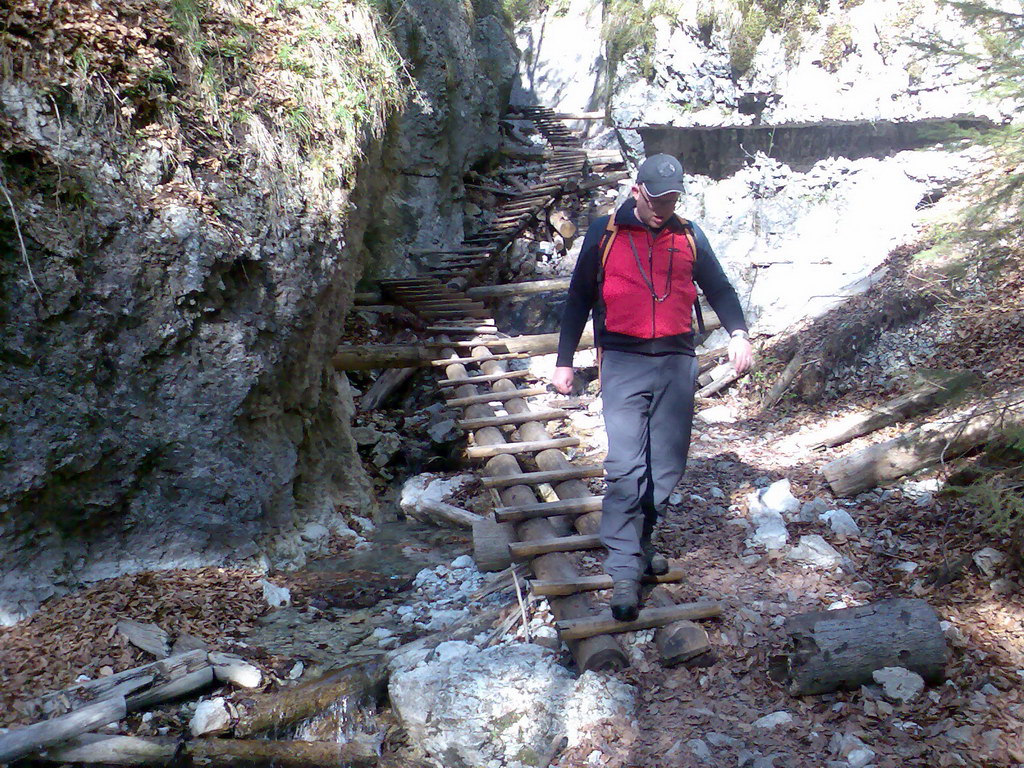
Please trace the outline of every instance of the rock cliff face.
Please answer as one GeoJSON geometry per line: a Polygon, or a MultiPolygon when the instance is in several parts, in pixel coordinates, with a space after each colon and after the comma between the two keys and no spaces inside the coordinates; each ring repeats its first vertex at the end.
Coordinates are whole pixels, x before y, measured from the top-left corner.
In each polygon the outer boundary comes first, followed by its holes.
{"type": "Polygon", "coordinates": [[[404,245],[454,238],[461,233],[461,208],[456,205],[464,172],[497,145],[497,121],[515,69],[515,52],[496,5],[412,0],[390,9],[387,29],[367,9],[339,3],[331,20],[318,15],[324,4],[211,4],[206,18],[181,18],[183,4],[145,0],[108,5],[67,0],[41,9],[31,2],[15,3],[3,28],[4,61],[0,92],[0,415],[0,624],[13,622],[62,589],[124,572],[252,558],[293,565],[337,535],[351,536],[370,526],[375,505],[349,433],[351,398],[346,379],[329,365],[356,282],[367,272],[405,272],[404,245]],[[357,66],[355,84],[313,80],[324,65],[357,66]],[[323,45],[299,60],[302,39],[323,45]],[[396,64],[389,73],[372,69],[390,55],[396,64]],[[337,123],[316,123],[325,104],[337,123]],[[374,92],[390,75],[393,93],[374,92]]]}

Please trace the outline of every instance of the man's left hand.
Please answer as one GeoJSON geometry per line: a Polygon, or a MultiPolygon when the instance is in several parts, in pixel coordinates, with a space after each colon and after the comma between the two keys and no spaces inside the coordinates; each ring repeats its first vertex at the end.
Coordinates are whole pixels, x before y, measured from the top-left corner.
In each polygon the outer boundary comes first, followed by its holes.
{"type": "Polygon", "coordinates": [[[748,370],[752,365],[753,361],[753,349],[749,340],[740,336],[736,336],[731,339],[728,348],[728,356],[737,373],[741,374],[748,370]]]}

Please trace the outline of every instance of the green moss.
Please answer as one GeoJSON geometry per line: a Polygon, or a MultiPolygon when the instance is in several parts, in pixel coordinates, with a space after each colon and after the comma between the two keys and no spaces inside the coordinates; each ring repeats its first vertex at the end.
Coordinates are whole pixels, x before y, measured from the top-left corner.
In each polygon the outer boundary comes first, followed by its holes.
{"type": "Polygon", "coordinates": [[[825,39],[821,52],[821,66],[827,71],[831,73],[837,72],[845,60],[855,49],[852,37],[852,31],[849,25],[844,23],[832,23],[826,30],[825,39]]]}
{"type": "Polygon", "coordinates": [[[749,71],[758,47],[769,27],[768,16],[762,8],[751,2],[741,4],[740,8],[743,13],[742,23],[734,30],[729,50],[732,75],[734,79],[741,77],[749,71]]]}

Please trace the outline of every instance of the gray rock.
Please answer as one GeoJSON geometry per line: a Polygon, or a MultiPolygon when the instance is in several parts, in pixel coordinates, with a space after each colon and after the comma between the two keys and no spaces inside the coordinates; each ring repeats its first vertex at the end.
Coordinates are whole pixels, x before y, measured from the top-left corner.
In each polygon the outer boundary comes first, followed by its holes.
{"type": "Polygon", "coordinates": [[[793,547],[786,557],[807,567],[826,568],[833,568],[839,566],[843,560],[842,555],[829,544],[820,535],[809,535],[801,537],[797,546],[793,547]]]}
{"type": "Polygon", "coordinates": [[[1002,552],[990,547],[986,547],[975,553],[972,557],[973,561],[985,577],[992,579],[996,576],[1000,566],[1005,562],[1006,557],[1002,552]]]}
{"type": "Polygon", "coordinates": [[[820,515],[820,520],[827,524],[833,533],[851,538],[858,538],[862,535],[858,525],[846,511],[837,509],[832,509],[820,515]]]}
{"type": "Polygon", "coordinates": [[[821,498],[816,498],[808,502],[803,503],[796,517],[796,521],[802,523],[809,523],[816,522],[823,513],[827,512],[830,508],[829,502],[821,498]]]}
{"type": "Polygon", "coordinates": [[[196,737],[226,730],[231,724],[232,719],[223,696],[200,702],[190,720],[189,727],[192,736],[196,737]]]}
{"type": "Polygon", "coordinates": [[[685,743],[697,759],[703,761],[709,761],[712,757],[711,751],[707,744],[702,739],[691,739],[685,743]]]}
{"type": "Polygon", "coordinates": [[[264,579],[259,582],[262,587],[264,598],[270,607],[276,608],[291,605],[291,597],[290,590],[284,587],[280,587],[264,579]]]}
{"type": "Polygon", "coordinates": [[[847,755],[847,762],[851,768],[864,768],[871,763],[876,754],[871,750],[866,748],[860,748],[852,751],[847,755]]]}
{"type": "Polygon", "coordinates": [[[785,711],[778,711],[759,718],[752,723],[753,727],[767,730],[792,723],[793,719],[792,715],[785,711]]]}
{"type": "Polygon", "coordinates": [[[887,700],[899,703],[905,703],[915,700],[924,690],[924,681],[920,675],[901,667],[886,667],[872,672],[873,679],[883,687],[883,694],[887,700]]]}

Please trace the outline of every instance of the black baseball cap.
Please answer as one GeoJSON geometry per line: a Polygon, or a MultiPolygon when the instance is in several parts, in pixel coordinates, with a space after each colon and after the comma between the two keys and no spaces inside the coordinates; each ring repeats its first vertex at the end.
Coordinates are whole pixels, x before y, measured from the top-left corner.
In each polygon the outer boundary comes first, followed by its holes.
{"type": "Polygon", "coordinates": [[[636,181],[638,185],[642,184],[650,197],[660,197],[667,194],[683,192],[684,173],[682,165],[675,157],[667,154],[657,154],[648,158],[640,165],[636,181]]]}

